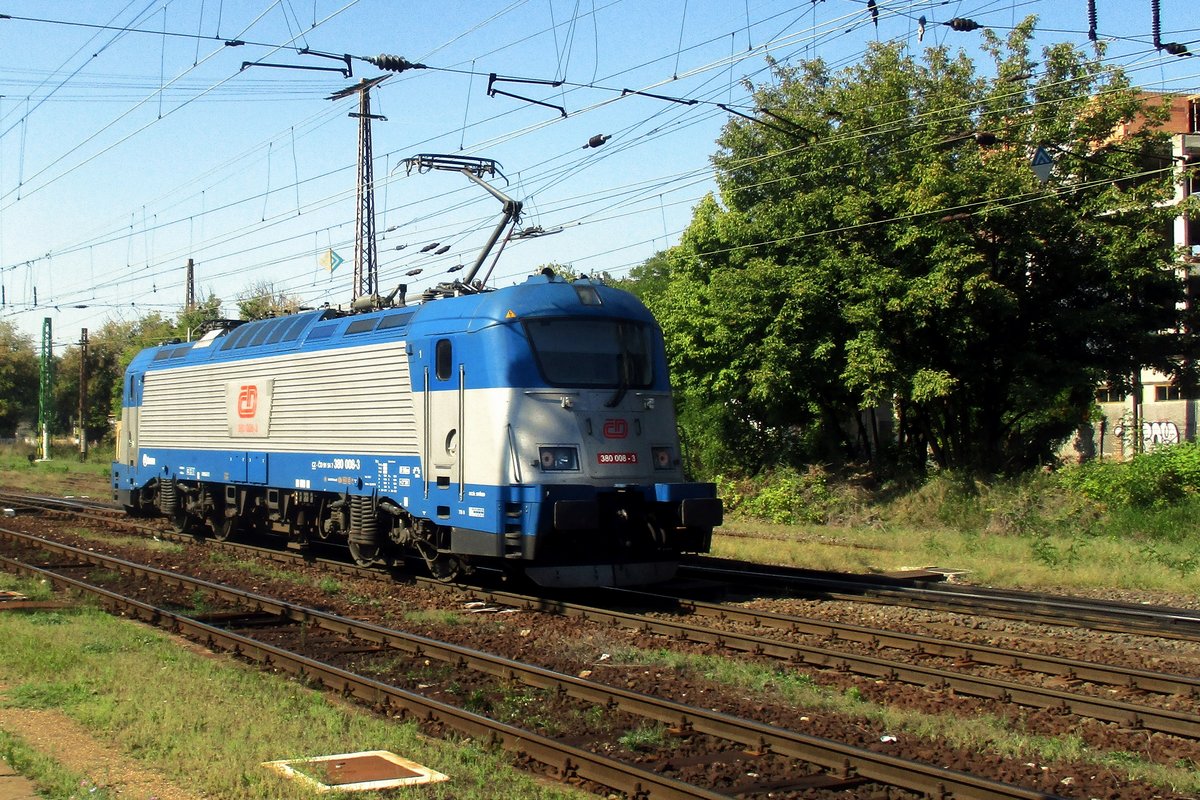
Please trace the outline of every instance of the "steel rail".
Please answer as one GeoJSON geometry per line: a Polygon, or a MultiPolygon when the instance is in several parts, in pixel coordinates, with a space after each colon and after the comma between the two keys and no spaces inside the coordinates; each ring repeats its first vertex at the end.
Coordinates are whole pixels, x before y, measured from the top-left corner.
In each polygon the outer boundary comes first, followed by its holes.
{"type": "MultiPolygon", "coordinates": [[[[104,566],[156,582],[205,591],[224,600],[401,649],[422,656],[432,657],[538,687],[564,691],[574,698],[652,718],[681,730],[712,735],[751,747],[756,751],[797,758],[847,776],[854,776],[923,793],[932,797],[1050,799],[1056,795],[887,755],[829,740],[605,685],[466,648],[298,606],[278,600],[54,542],[28,534],[0,529],[7,537],[89,563],[104,566]]],[[[337,670],[341,681],[347,680],[345,671],[337,670]]]]}
{"type": "MultiPolygon", "coordinates": [[[[1193,739],[1200,739],[1200,714],[1161,709],[1012,682],[862,655],[849,654],[757,636],[735,633],[601,608],[482,589],[469,590],[476,597],[495,603],[583,618],[594,622],[638,630],[692,642],[701,642],[743,652],[873,677],[957,692],[962,694],[1037,708],[1062,709],[1078,715],[1193,739]]],[[[1142,671],[1143,676],[1161,686],[1186,687],[1182,693],[1186,695],[1200,686],[1200,680],[1142,671]]],[[[1010,661],[996,660],[996,665],[1023,668],[1024,663],[1013,663],[1025,655],[989,648],[1000,654],[1006,654],[1010,661]]],[[[944,642],[950,652],[955,648],[972,653],[966,646],[944,642]]],[[[930,639],[928,652],[937,651],[938,642],[930,639]]],[[[1098,671],[1103,667],[1074,662],[1098,671]]],[[[1139,671],[1114,668],[1118,672],[1138,673],[1139,671]]],[[[881,633],[862,629],[868,635],[881,633]]]]}
{"type": "Polygon", "coordinates": [[[748,584],[758,593],[766,586],[775,585],[800,593],[835,599],[891,604],[1060,625],[1083,627],[1099,630],[1200,641],[1200,610],[1096,600],[972,586],[908,586],[898,581],[870,581],[863,578],[831,578],[828,574],[750,564],[739,567],[702,566],[693,561],[680,566],[680,575],[726,581],[734,585],[748,584]]]}
{"type": "MultiPolygon", "coordinates": [[[[1200,610],[1095,600],[1013,590],[944,584],[936,586],[911,586],[913,578],[846,574],[792,567],[772,567],[711,557],[698,557],[680,566],[681,573],[702,577],[716,576],[734,584],[752,582],[756,590],[771,584],[809,593],[819,591],[823,596],[839,599],[904,605],[978,615],[982,613],[1004,618],[1085,627],[1100,630],[1200,641],[1200,610]]],[[[97,501],[93,503],[0,491],[0,498],[11,497],[26,503],[41,503],[61,511],[87,517],[91,511],[112,511],[121,516],[120,510],[97,501]]]]}
{"type": "Polygon", "coordinates": [[[916,654],[954,658],[965,662],[1015,668],[1065,678],[1156,693],[1200,698],[1200,678],[1114,665],[1099,664],[1063,657],[1036,654],[970,642],[957,642],[923,635],[869,628],[864,626],[744,608],[635,590],[615,589],[611,591],[647,602],[666,602],[672,610],[725,621],[801,634],[819,636],[835,642],[855,642],[871,646],[905,650],[916,654]]]}

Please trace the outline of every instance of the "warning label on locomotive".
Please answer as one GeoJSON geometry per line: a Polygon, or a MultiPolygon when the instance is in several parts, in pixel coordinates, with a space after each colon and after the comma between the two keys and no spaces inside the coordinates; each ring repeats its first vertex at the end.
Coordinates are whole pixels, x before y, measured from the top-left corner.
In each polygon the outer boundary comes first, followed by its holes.
{"type": "Polygon", "coordinates": [[[600,464],[638,464],[638,457],[636,452],[615,452],[613,453],[597,453],[597,462],[600,464]]]}

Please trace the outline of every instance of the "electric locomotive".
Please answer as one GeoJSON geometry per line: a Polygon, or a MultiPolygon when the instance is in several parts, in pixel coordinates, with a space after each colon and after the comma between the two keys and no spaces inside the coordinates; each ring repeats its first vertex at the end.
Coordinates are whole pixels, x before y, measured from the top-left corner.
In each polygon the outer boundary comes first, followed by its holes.
{"type": "Polygon", "coordinates": [[[163,513],[181,531],[201,532],[223,540],[244,531],[282,534],[296,546],[322,541],[344,543],[359,564],[412,560],[425,563],[432,574],[448,581],[479,567],[518,571],[546,586],[633,585],[662,581],[673,575],[680,552],[706,552],[723,512],[713,485],[684,479],[661,329],[634,296],[594,280],[565,280],[546,271],[514,286],[487,291],[468,283],[443,284],[417,304],[375,301],[373,309],[351,314],[328,308],[217,328],[194,342],[151,347],[135,357],[124,377],[122,411],[112,476],[113,497],[131,513],[163,513]]]}

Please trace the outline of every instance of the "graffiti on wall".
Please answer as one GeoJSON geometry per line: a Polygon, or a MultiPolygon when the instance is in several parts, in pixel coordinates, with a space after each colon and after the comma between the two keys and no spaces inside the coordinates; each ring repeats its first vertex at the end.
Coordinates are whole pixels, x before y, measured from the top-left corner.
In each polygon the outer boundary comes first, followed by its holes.
{"type": "Polygon", "coordinates": [[[1166,421],[1158,421],[1154,422],[1142,422],[1142,435],[1144,450],[1150,450],[1159,445],[1169,445],[1178,444],[1180,440],[1179,430],[1174,422],[1166,421]]]}

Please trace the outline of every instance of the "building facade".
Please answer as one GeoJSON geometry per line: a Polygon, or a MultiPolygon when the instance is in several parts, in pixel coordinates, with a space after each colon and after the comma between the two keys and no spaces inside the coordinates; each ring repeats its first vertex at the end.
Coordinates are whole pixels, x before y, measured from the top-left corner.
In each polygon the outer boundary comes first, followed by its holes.
{"type": "MultiPolygon", "coordinates": [[[[1096,458],[1124,459],[1166,444],[1197,440],[1197,419],[1200,414],[1200,393],[1176,386],[1168,376],[1151,369],[1142,369],[1132,382],[1132,391],[1127,393],[1102,387],[1097,390],[1098,418],[1083,427],[1064,455],[1081,460],[1096,458]]],[[[1163,128],[1171,134],[1172,164],[1177,173],[1175,203],[1180,204],[1190,196],[1200,194],[1200,178],[1192,167],[1200,163],[1200,95],[1163,97],[1171,103],[1170,119],[1163,128]]],[[[1200,302],[1200,221],[1189,217],[1182,209],[1174,220],[1169,234],[1179,253],[1179,276],[1187,287],[1187,304],[1200,302]]]]}

